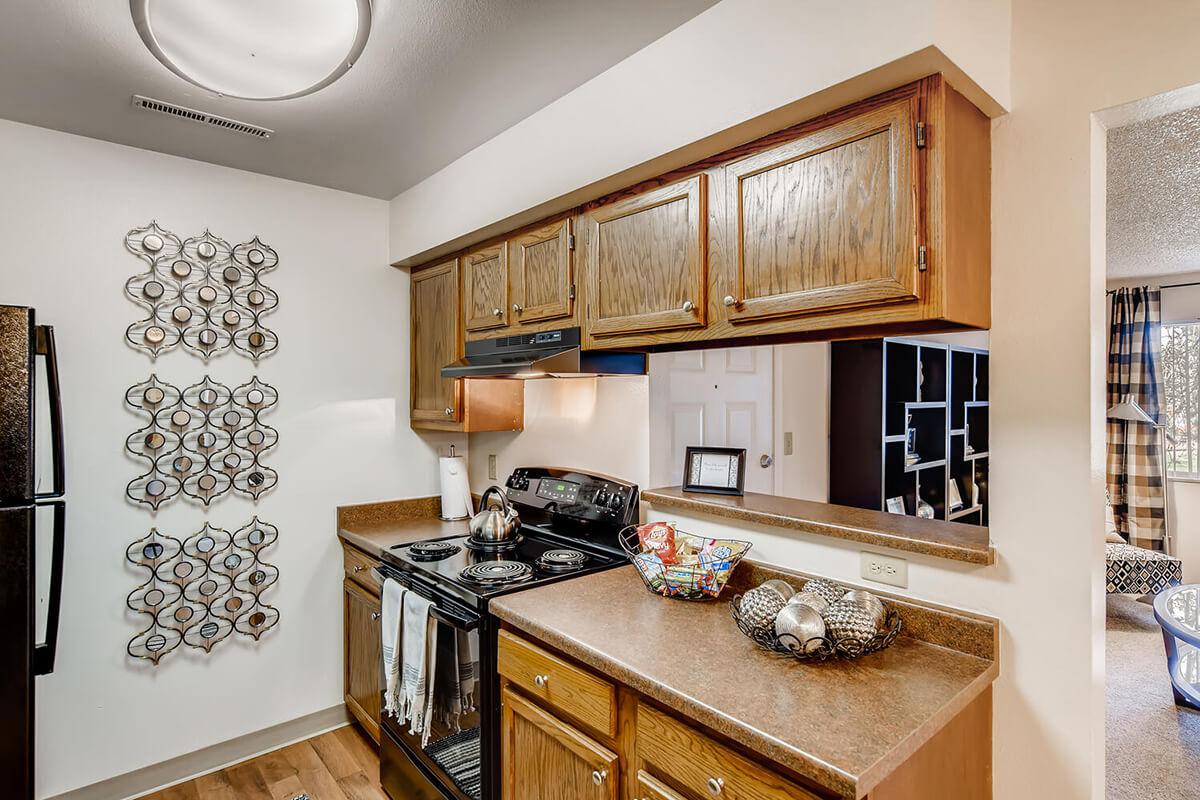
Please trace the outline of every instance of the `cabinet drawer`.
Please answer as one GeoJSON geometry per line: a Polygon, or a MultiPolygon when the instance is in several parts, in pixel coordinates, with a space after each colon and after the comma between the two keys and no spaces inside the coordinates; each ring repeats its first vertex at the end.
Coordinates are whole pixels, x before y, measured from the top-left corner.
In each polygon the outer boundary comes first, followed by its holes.
{"type": "Polygon", "coordinates": [[[612,736],[616,736],[616,686],[575,666],[506,630],[499,633],[499,673],[528,693],[596,730],[612,736]]]}
{"type": "Polygon", "coordinates": [[[362,552],[348,545],[343,545],[346,577],[352,579],[373,595],[379,596],[381,592],[380,587],[371,574],[371,569],[377,566],[379,562],[362,552]]]}
{"type": "Polygon", "coordinates": [[[636,737],[638,757],[658,774],[669,776],[672,781],[699,797],[715,797],[721,800],[774,800],[784,797],[800,800],[818,800],[816,796],[753,762],[696,730],[644,704],[639,704],[636,737]]]}
{"type": "Polygon", "coordinates": [[[685,800],[682,796],[674,792],[662,783],[644,771],[639,771],[637,778],[637,784],[635,796],[635,800],[685,800]]]}

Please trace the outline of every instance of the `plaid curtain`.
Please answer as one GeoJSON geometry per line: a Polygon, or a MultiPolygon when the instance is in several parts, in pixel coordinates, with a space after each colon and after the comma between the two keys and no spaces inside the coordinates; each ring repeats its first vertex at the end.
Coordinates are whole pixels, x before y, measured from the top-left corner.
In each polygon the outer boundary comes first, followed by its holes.
{"type": "MultiPolygon", "coordinates": [[[[1162,542],[1164,529],[1164,479],[1157,431],[1149,424],[1110,419],[1107,423],[1107,481],[1117,529],[1136,546],[1153,547],[1162,542]]],[[[1126,399],[1136,402],[1154,421],[1161,421],[1159,398],[1158,363],[1160,348],[1160,289],[1147,287],[1119,288],[1112,297],[1107,380],[1107,406],[1112,406],[1126,399]]]]}

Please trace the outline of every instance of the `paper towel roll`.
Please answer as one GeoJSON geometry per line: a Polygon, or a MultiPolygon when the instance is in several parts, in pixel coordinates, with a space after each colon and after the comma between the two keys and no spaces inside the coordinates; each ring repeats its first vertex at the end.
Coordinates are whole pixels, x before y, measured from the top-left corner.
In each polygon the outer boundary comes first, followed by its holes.
{"type": "Polygon", "coordinates": [[[464,457],[460,456],[439,457],[440,500],[441,504],[441,518],[447,520],[465,519],[474,513],[464,457]]]}

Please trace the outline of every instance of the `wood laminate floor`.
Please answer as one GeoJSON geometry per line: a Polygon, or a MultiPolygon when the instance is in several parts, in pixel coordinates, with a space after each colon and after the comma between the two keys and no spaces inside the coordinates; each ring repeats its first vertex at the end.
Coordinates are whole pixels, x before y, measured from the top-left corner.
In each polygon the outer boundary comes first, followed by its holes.
{"type": "Polygon", "coordinates": [[[145,796],[139,800],[291,800],[299,795],[308,794],[311,800],[389,800],[379,786],[379,761],[376,746],[356,725],[350,725],[145,796]]]}

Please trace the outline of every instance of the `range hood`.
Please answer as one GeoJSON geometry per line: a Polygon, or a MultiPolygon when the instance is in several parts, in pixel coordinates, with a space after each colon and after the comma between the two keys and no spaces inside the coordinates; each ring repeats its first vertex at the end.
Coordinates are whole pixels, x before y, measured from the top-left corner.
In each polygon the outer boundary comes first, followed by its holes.
{"type": "Polygon", "coordinates": [[[464,357],[442,368],[442,378],[496,378],[521,379],[581,377],[611,375],[640,375],[646,373],[646,356],[642,353],[599,351],[583,351],[580,346],[580,328],[575,327],[537,333],[521,334],[467,342],[464,357]]]}

